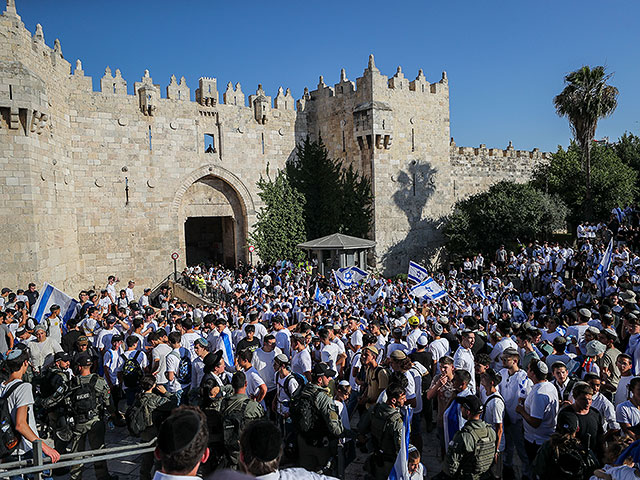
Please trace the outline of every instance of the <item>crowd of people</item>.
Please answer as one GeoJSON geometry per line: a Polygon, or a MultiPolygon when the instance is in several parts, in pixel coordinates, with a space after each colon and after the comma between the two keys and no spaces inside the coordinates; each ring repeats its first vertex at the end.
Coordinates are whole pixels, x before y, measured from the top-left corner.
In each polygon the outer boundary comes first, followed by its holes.
{"type": "MultiPolygon", "coordinates": [[[[237,269],[199,265],[184,269],[181,282],[210,300],[194,306],[181,301],[165,286],[153,300],[147,288],[138,298],[134,281],[119,290],[116,276],[110,276],[104,289],[81,291],[75,313],[65,320],[55,304],[39,324],[30,315],[39,295],[33,283],[25,291],[2,288],[0,300],[0,352],[4,356],[0,406],[6,405],[13,428],[0,430],[0,455],[10,459],[29,458],[35,439],[52,437],[42,450],[54,463],[62,453],[101,448],[108,428],[121,428],[145,441],[154,440],[177,413],[205,425],[207,450],[198,455],[196,471],[203,475],[225,468],[238,469],[258,477],[292,465],[300,478],[310,471],[341,478],[359,450],[368,454],[364,467],[370,477],[385,480],[397,466],[398,453],[406,451],[409,475],[415,480],[436,474],[438,478],[636,478],[636,439],[640,431],[640,363],[640,259],[620,234],[620,222],[613,216],[609,223],[580,236],[574,245],[537,241],[510,251],[501,246],[487,261],[480,255],[432,276],[448,293],[435,300],[412,295],[413,281],[373,276],[342,290],[333,277],[320,276],[312,264],[283,261],[271,266],[240,265],[237,269]],[[425,433],[437,434],[442,460],[441,472],[428,472],[422,459],[425,433]],[[17,445],[2,452],[2,446],[13,431],[17,445]]],[[[139,475],[146,480],[167,472],[158,452],[143,456],[139,475]]],[[[184,448],[192,432],[163,446],[175,452],[184,448]]],[[[96,462],[97,480],[112,479],[105,462],[96,462]]],[[[71,480],[81,479],[82,466],[70,470],[71,480]]]]}

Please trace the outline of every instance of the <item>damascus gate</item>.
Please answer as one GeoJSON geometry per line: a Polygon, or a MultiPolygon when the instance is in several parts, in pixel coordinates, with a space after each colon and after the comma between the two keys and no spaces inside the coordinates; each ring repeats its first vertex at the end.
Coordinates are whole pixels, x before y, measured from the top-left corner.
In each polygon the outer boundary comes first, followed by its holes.
{"type": "Polygon", "coordinates": [[[370,177],[374,194],[374,222],[370,236],[377,244],[370,263],[390,275],[405,270],[409,258],[424,259],[440,245],[439,225],[456,201],[504,179],[527,181],[535,165],[548,157],[538,151],[457,146],[450,136],[449,81],[445,72],[425,75],[422,70],[406,76],[400,67],[391,77],[379,71],[372,56],[363,60],[363,72],[351,81],[344,70],[335,73],[336,84],[321,75],[315,88],[305,89],[301,98],[293,99],[283,71],[283,86],[276,92],[265,92],[261,85],[217,84],[215,65],[192,87],[177,73],[161,83],[152,77],[153,67],[140,58],[140,79],[124,79],[116,65],[106,66],[98,91],[93,91],[92,78],[84,75],[82,61],[63,49],[64,39],[46,39],[46,30],[39,23],[32,32],[25,27],[13,0],[6,0],[0,23],[0,154],[1,220],[5,227],[0,233],[5,281],[16,284],[48,281],[68,291],[103,282],[108,274],[135,279],[141,284],[153,286],[172,271],[171,252],[179,252],[179,265],[210,260],[231,266],[249,260],[248,239],[261,206],[255,182],[269,169],[283,168],[302,138],[323,139],[332,157],[370,177]]]}

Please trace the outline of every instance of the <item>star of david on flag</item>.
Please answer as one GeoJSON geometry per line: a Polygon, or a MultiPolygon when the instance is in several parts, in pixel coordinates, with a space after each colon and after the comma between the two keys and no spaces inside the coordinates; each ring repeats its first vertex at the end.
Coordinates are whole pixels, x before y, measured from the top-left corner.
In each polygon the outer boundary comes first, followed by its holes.
{"type": "Polygon", "coordinates": [[[408,275],[408,279],[414,282],[419,283],[426,279],[429,275],[426,269],[417,263],[410,261],[409,264],[408,275]]]}
{"type": "Polygon", "coordinates": [[[337,284],[340,289],[344,289],[356,284],[360,281],[364,279],[369,275],[364,271],[354,266],[342,268],[334,271],[334,277],[337,284]]]}
{"type": "Polygon", "coordinates": [[[422,298],[427,297],[433,300],[436,300],[446,295],[446,292],[433,278],[429,277],[427,279],[415,286],[410,289],[410,294],[416,297],[422,298]]]}

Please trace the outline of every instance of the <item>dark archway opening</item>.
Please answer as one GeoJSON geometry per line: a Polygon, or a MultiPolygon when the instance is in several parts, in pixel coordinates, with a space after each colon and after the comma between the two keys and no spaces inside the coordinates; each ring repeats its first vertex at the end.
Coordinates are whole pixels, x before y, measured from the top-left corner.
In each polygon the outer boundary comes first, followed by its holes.
{"type": "Polygon", "coordinates": [[[232,216],[220,216],[216,217],[188,217],[185,222],[185,232],[186,264],[191,266],[202,263],[209,264],[222,264],[228,267],[235,267],[235,250],[234,221],[232,216]]]}

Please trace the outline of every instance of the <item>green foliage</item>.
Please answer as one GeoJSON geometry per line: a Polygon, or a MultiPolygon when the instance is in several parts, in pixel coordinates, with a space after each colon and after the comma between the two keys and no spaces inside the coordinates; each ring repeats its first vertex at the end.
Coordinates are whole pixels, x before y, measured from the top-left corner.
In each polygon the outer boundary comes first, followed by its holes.
{"type": "Polygon", "coordinates": [[[269,176],[269,172],[267,167],[267,179],[261,177],[257,184],[259,190],[258,195],[265,205],[257,215],[257,221],[251,237],[263,262],[272,264],[281,259],[285,259],[294,261],[302,259],[304,254],[296,245],[306,241],[304,217],[305,198],[290,184],[285,171],[279,171],[273,181],[269,176]]]}
{"type": "MultiPolygon", "coordinates": [[[[640,171],[640,137],[625,132],[621,138],[613,145],[618,156],[624,163],[632,168],[637,172],[640,171]]],[[[636,183],[637,190],[636,195],[640,190],[639,177],[636,183]]]]}
{"type": "Polygon", "coordinates": [[[519,241],[526,241],[549,236],[554,230],[566,227],[565,219],[568,210],[561,200],[541,192],[528,184],[519,184],[503,181],[494,185],[486,192],[480,193],[456,203],[453,213],[448,217],[444,227],[444,234],[447,239],[447,250],[455,256],[466,256],[481,252],[492,255],[501,244],[519,241]]]}
{"type": "Polygon", "coordinates": [[[307,137],[297,148],[297,157],[286,164],[286,171],[293,187],[303,194],[306,201],[304,211],[307,238],[313,239],[336,233],[342,233],[364,238],[368,235],[373,215],[371,187],[370,179],[360,175],[350,166],[345,169],[340,161],[331,160],[322,141],[312,141],[307,137]]]}
{"type": "MultiPolygon", "coordinates": [[[[594,143],[591,149],[591,182],[592,210],[595,218],[607,219],[612,209],[618,206],[625,206],[633,201],[638,191],[637,182],[637,172],[622,160],[616,153],[618,144],[610,145],[594,143]]],[[[539,167],[534,173],[532,184],[537,188],[550,194],[559,196],[569,208],[570,212],[568,219],[571,225],[576,225],[584,219],[583,213],[585,208],[586,196],[586,173],[581,165],[582,152],[577,143],[573,142],[567,150],[559,146],[557,152],[553,155],[550,163],[539,167]]]]}

